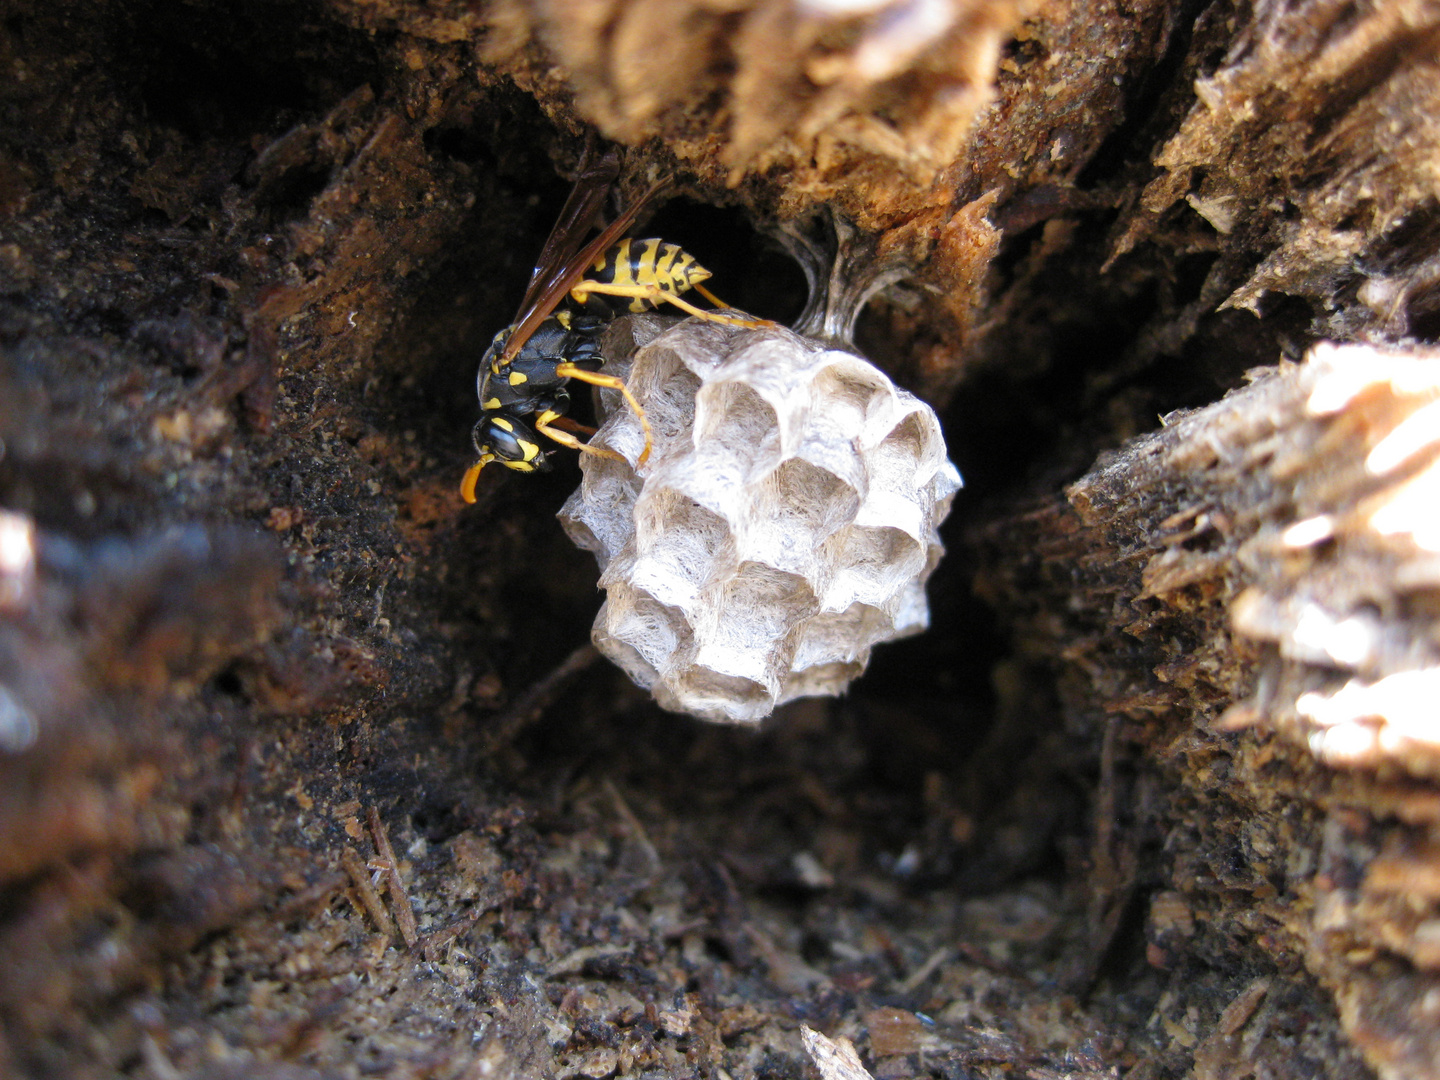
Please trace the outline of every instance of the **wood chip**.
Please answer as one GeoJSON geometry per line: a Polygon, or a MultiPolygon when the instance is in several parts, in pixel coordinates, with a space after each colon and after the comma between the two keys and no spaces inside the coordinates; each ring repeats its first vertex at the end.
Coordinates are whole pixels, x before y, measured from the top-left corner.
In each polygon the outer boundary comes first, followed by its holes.
{"type": "Polygon", "coordinates": [[[809,1027],[801,1026],[801,1036],[806,1050],[824,1080],[873,1080],[872,1075],[865,1069],[852,1043],[843,1037],[833,1040],[809,1027]]]}

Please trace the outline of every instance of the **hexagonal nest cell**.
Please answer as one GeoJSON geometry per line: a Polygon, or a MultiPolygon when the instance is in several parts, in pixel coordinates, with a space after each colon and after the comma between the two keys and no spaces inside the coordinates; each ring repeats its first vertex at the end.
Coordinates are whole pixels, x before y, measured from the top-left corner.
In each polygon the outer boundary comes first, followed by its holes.
{"type": "Polygon", "coordinates": [[[645,427],[614,389],[608,391],[608,418],[590,445],[615,451],[616,457],[585,456],[583,484],[560,511],[561,522],[577,545],[596,553],[607,598],[595,620],[595,645],[668,709],[715,721],[758,722],[787,700],[840,692],[864,670],[874,644],[921,632],[929,623],[924,587],[943,551],[937,531],[960,484],[933,411],[857,355],[823,347],[782,329],[691,323],[668,330],[653,317],[616,323],[606,342],[607,369],[625,378],[655,435],[648,451],[645,427]]]}
{"type": "Polygon", "coordinates": [[[11,1],[0,21],[0,1072],[12,1077],[872,1078],[1440,1078],[1433,1004],[1440,989],[1440,752],[1437,748],[1440,225],[1440,14],[1427,3],[984,0],[427,0],[161,0],[129,5],[11,1]],[[634,210],[639,234],[675,241],[712,271],[715,295],[773,326],[649,314],[609,321],[603,372],[625,375],[653,431],[609,388],[591,405],[571,382],[570,434],[616,456],[555,450],[533,476],[488,466],[462,502],[479,357],[515,312],[577,177],[616,174],[582,189],[561,241],[634,210]]]}

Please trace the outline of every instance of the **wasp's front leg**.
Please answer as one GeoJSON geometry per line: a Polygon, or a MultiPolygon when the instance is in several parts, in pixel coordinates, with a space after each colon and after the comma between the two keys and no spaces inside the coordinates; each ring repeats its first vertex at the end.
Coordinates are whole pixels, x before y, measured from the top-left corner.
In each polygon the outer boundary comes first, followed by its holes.
{"type": "Polygon", "coordinates": [[[552,411],[547,411],[534,417],[534,427],[535,431],[562,445],[580,452],[619,461],[625,460],[619,453],[602,447],[595,447],[579,440],[575,436],[555,425],[565,419],[552,411]]]}

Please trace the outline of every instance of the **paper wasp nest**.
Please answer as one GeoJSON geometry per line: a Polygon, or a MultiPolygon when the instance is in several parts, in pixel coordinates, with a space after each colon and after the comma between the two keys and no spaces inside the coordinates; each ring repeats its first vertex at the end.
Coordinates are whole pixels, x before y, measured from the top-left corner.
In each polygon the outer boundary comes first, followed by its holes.
{"type": "Polygon", "coordinates": [[[644,444],[639,422],[614,391],[602,392],[607,419],[592,443],[619,451],[625,462],[583,455],[584,482],[558,515],[573,541],[597,556],[607,597],[592,628],[596,646],[668,709],[715,721],[757,722],[781,703],[803,695],[837,694],[865,668],[873,644],[922,631],[929,623],[924,584],[943,553],[937,531],[960,484],[933,411],[866,361],[778,328],[754,329],[647,316],[616,321],[607,350],[607,370],[624,376],[632,353],[629,384],[653,427],[653,451],[638,475],[634,467],[644,444]]]}

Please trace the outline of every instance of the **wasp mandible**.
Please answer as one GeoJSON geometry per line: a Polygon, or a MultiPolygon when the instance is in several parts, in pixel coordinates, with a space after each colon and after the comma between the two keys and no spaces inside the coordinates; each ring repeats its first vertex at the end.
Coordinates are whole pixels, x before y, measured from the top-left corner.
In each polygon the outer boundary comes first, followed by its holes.
{"type": "Polygon", "coordinates": [[[618,153],[612,147],[597,158],[588,148],[578,178],[540,254],[515,321],[496,335],[479,364],[477,387],[482,413],[472,437],[479,460],[466,471],[460,490],[465,503],[474,503],[478,475],[492,461],[520,472],[531,472],[549,467],[539,436],[581,452],[618,459],[615,452],[581,442],[574,433],[594,433],[565,417],[571,402],[567,388],[570,379],[619,391],[642,424],[646,440],[636,465],[643,465],[651,450],[651,431],[643,409],[620,378],[602,372],[601,334],[616,314],[602,296],[629,300],[626,309],[637,313],[667,302],[701,318],[750,326],[769,325],[748,315],[701,310],[677,294],[693,290],[720,309],[726,307],[700,284],[712,275],[677,246],[657,239],[619,239],[664,184],[655,184],[589,242],[583,244],[621,170],[618,153]]]}

